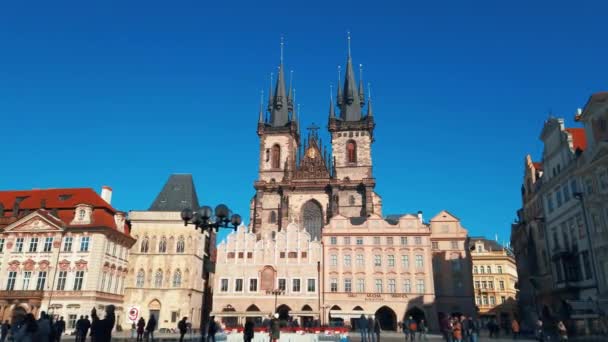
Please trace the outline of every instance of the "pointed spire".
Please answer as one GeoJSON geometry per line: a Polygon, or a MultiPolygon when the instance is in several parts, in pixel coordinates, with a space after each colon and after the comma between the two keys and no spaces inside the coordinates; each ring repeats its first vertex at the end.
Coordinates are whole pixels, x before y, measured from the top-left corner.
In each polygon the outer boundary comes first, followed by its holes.
{"type": "Polygon", "coordinates": [[[341,118],[346,121],[359,121],[361,118],[361,105],[358,92],[357,93],[356,84],[350,51],[350,31],[348,37],[348,43],[349,51],[347,61],[344,84],[343,104],[341,106],[341,118]]]}
{"type": "Polygon", "coordinates": [[[288,97],[288,102],[289,110],[292,111],[293,111],[293,107],[295,102],[295,94],[293,94],[293,70],[290,70],[289,90],[288,97]]]}
{"type": "Polygon", "coordinates": [[[264,123],[264,119],[263,102],[263,90],[261,90],[260,93],[260,101],[259,112],[259,116],[258,123],[262,124],[264,123]]]}
{"type": "Polygon", "coordinates": [[[371,86],[369,82],[368,84],[368,96],[369,94],[368,100],[367,113],[367,117],[373,117],[372,98],[371,86]]]}
{"type": "Polygon", "coordinates": [[[335,118],[335,112],[333,100],[333,85],[330,85],[330,103],[329,114],[329,118],[331,119],[335,118]]]}
{"type": "Polygon", "coordinates": [[[277,80],[272,104],[271,117],[271,122],[270,122],[273,127],[281,127],[286,125],[289,120],[289,116],[288,99],[286,95],[285,79],[284,75],[283,54],[283,48],[284,44],[283,37],[281,37],[281,55],[279,68],[277,80]]]}
{"type": "Polygon", "coordinates": [[[338,65],[337,70],[338,74],[337,93],[337,102],[338,106],[342,106],[342,98],[341,85],[340,87],[341,81],[341,67],[342,66],[338,65]]]}
{"type": "Polygon", "coordinates": [[[359,64],[359,87],[358,89],[360,102],[360,106],[363,107],[365,103],[365,99],[363,81],[363,65],[361,64],[359,64]]]}
{"type": "Polygon", "coordinates": [[[270,76],[269,92],[268,101],[268,106],[267,110],[270,112],[272,109],[272,101],[273,103],[272,97],[273,99],[272,92],[273,74],[271,71],[270,76]]]}

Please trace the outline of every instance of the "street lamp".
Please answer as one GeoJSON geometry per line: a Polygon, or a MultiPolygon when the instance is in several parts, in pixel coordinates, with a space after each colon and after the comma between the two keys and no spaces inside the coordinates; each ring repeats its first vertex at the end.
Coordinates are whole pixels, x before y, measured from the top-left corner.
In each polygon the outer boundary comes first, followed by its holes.
{"type": "Polygon", "coordinates": [[[285,290],[278,289],[274,289],[269,292],[275,296],[274,308],[274,312],[275,314],[277,313],[278,295],[283,295],[285,292],[285,290]]]}
{"type": "Polygon", "coordinates": [[[205,303],[209,293],[209,269],[205,266],[209,261],[211,247],[208,242],[213,232],[217,233],[220,228],[230,228],[231,224],[236,232],[241,222],[241,216],[237,214],[232,214],[229,208],[223,204],[218,204],[214,210],[208,206],[203,206],[194,212],[191,208],[186,208],[181,211],[181,217],[184,222],[184,227],[189,224],[194,225],[195,230],[201,229],[202,235],[208,230],[209,236],[206,244],[209,248],[205,248],[205,254],[203,257],[203,269],[202,276],[205,281],[206,287],[203,292],[200,322],[201,342],[205,341],[205,329],[207,325],[208,315],[205,311],[205,303]]]}

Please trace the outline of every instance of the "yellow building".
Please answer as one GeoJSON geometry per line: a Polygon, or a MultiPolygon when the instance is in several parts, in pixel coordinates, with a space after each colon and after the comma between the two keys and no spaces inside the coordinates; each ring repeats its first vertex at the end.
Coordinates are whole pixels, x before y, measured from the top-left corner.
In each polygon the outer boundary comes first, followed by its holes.
{"type": "Polygon", "coordinates": [[[515,260],[513,253],[508,249],[502,246],[495,241],[489,240],[482,237],[477,238],[473,237],[470,241],[474,249],[471,253],[473,268],[473,280],[475,296],[475,302],[478,308],[478,314],[483,321],[487,321],[495,319],[501,327],[510,327],[510,323],[513,318],[516,318],[517,308],[516,298],[517,294],[516,286],[518,278],[515,260]]]}

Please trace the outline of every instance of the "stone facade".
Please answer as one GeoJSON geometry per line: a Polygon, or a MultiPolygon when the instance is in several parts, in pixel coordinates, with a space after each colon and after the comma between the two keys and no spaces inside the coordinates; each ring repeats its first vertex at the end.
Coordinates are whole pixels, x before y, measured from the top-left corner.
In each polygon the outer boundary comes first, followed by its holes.
{"type": "Polygon", "coordinates": [[[67,323],[67,331],[73,330],[76,318],[82,315],[89,315],[94,307],[102,318],[103,310],[109,304],[115,304],[117,317],[124,317],[123,297],[125,280],[128,275],[128,261],[129,249],[135,241],[130,235],[130,228],[125,219],[125,214],[116,210],[91,189],[54,189],[48,190],[14,191],[0,192],[0,249],[3,267],[0,283],[0,319],[9,321],[16,315],[31,312],[36,315],[43,310],[57,316],[63,316],[67,323]]]}

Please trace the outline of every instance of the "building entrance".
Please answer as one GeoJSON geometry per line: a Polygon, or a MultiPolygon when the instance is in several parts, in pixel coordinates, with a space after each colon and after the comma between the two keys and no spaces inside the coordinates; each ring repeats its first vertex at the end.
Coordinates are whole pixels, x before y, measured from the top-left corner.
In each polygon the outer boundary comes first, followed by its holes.
{"type": "Polygon", "coordinates": [[[390,308],[386,306],[383,306],[376,311],[375,316],[379,321],[382,330],[386,330],[397,331],[397,324],[396,315],[394,311],[390,308]]]}

